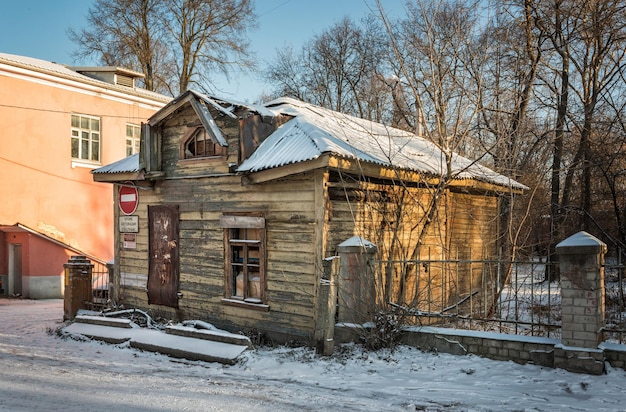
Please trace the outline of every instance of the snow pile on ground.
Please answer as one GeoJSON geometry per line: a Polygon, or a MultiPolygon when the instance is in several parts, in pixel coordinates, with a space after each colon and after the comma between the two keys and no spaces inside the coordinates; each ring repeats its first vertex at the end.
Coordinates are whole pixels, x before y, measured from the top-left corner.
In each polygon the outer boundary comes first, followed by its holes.
{"type": "Polygon", "coordinates": [[[122,410],[147,411],[292,411],[296,410],[373,411],[440,411],[447,410],[470,411],[613,411],[625,409],[623,392],[626,387],[626,371],[609,367],[607,375],[597,376],[574,374],[566,371],[465,356],[429,353],[403,346],[394,351],[365,352],[357,345],[342,346],[329,358],[318,357],[312,350],[305,348],[261,348],[245,351],[235,365],[182,360],[134,349],[127,346],[60,338],[55,332],[62,325],[63,304],[61,300],[32,301],[0,299],[0,411],[99,411],[122,410]]]}

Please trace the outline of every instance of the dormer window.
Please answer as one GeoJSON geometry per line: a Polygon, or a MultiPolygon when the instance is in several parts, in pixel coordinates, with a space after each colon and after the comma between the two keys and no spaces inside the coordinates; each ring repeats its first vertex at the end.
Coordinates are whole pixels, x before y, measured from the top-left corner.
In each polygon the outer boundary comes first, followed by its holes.
{"type": "Polygon", "coordinates": [[[198,127],[191,128],[189,133],[188,133],[183,140],[182,153],[182,159],[191,159],[213,157],[219,157],[225,155],[225,148],[212,141],[210,136],[202,126],[196,126],[198,127]]]}

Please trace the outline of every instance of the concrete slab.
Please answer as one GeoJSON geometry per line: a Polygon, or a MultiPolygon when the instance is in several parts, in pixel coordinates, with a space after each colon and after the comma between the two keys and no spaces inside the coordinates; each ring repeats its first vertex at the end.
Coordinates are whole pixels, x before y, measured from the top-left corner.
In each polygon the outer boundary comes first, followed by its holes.
{"type": "Polygon", "coordinates": [[[103,326],[107,326],[125,328],[132,328],[133,324],[130,319],[120,318],[110,318],[101,316],[83,315],[78,315],[74,318],[74,322],[94,324],[103,326]]]}
{"type": "Polygon", "coordinates": [[[66,333],[74,335],[81,335],[92,339],[99,340],[109,343],[118,344],[128,341],[132,338],[132,334],[130,332],[134,329],[98,325],[94,324],[75,322],[62,329],[66,333]]]}
{"type": "Polygon", "coordinates": [[[217,362],[225,364],[234,364],[238,356],[249,347],[242,345],[238,345],[170,334],[148,329],[137,329],[130,342],[130,346],[146,350],[166,354],[174,357],[195,360],[201,360],[209,362],[217,362]]]}
{"type": "Polygon", "coordinates": [[[234,364],[241,353],[248,349],[247,345],[240,345],[165,333],[161,331],[152,329],[105,326],[98,324],[75,322],[62,329],[65,333],[84,336],[109,343],[117,344],[129,342],[130,346],[139,349],[165,354],[172,357],[211,362],[217,362],[225,364],[234,364]]]}
{"type": "Polygon", "coordinates": [[[251,340],[246,336],[235,334],[220,330],[215,330],[199,329],[191,327],[174,325],[176,326],[166,326],[166,333],[174,335],[178,335],[192,338],[203,339],[213,341],[246,346],[252,348],[251,340]]]}

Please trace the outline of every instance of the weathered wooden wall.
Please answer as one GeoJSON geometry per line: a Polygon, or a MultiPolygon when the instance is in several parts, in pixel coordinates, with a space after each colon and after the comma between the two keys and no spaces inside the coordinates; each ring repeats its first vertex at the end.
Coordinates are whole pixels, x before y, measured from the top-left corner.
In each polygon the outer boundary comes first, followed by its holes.
{"type": "Polygon", "coordinates": [[[134,274],[142,275],[138,283],[121,288],[121,299],[123,304],[156,310],[181,319],[200,319],[228,326],[271,331],[306,337],[313,329],[314,299],[316,277],[315,260],[312,243],[314,238],[313,184],[309,176],[302,176],[285,181],[255,186],[241,186],[239,177],[226,176],[217,178],[182,179],[159,182],[154,190],[140,191],[140,205],[137,211],[140,223],[136,249],[120,249],[120,268],[123,280],[134,274]],[[220,218],[224,212],[262,211],[266,220],[267,265],[266,272],[269,313],[225,305],[222,301],[224,297],[224,271],[225,259],[224,232],[220,225],[220,218]],[[163,202],[180,206],[180,291],[183,297],[179,301],[179,312],[164,307],[148,308],[144,282],[148,274],[148,245],[147,206],[163,202]]]}
{"type": "Polygon", "coordinates": [[[484,257],[494,257],[497,231],[498,201],[494,195],[447,190],[438,200],[436,209],[425,229],[426,216],[432,202],[434,191],[427,187],[400,188],[362,183],[359,190],[354,182],[348,184],[344,176],[343,183],[337,179],[331,186],[330,227],[328,250],[334,250],[338,244],[352,236],[358,235],[378,245],[380,264],[377,270],[377,293],[379,301],[390,301],[421,310],[437,312],[482,286],[484,266],[478,264],[462,265],[446,263],[452,259],[480,259],[484,257]],[[432,262],[419,265],[414,264],[415,259],[432,262]],[[391,256],[394,264],[386,266],[391,256]]]}

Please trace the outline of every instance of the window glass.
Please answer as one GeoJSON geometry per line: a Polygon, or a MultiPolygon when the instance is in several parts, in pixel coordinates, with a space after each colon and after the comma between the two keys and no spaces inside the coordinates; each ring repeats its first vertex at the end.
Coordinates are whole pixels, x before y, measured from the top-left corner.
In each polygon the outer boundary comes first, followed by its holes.
{"type": "Polygon", "coordinates": [[[184,159],[194,158],[223,156],[224,152],[223,147],[218,144],[213,142],[207,134],[203,127],[196,127],[184,143],[184,159]]]}
{"type": "Polygon", "coordinates": [[[131,124],[126,124],[126,155],[129,156],[139,152],[140,142],[140,138],[141,130],[140,126],[131,124]]]}
{"type": "Polygon", "coordinates": [[[100,138],[100,119],[96,117],[84,115],[71,115],[71,155],[73,159],[86,160],[94,162],[101,162],[100,153],[101,149],[100,138]]]}
{"type": "Polygon", "coordinates": [[[74,139],[73,137],[71,147],[72,154],[72,158],[78,158],[79,154],[79,150],[78,139],[74,139]]]}
{"type": "MultiPolygon", "coordinates": [[[[258,304],[264,303],[265,268],[264,249],[265,228],[238,227],[225,227],[227,257],[228,261],[227,272],[226,298],[241,300],[247,303],[258,304]]],[[[243,220],[247,217],[239,216],[230,216],[229,225],[231,226],[239,224],[250,226],[250,220],[243,220]],[[237,221],[238,217],[241,221],[237,221]]],[[[264,218],[253,217],[255,224],[264,224],[264,218]]]]}

